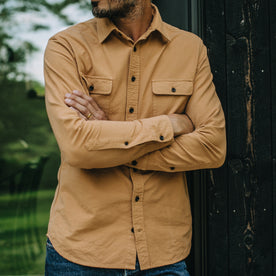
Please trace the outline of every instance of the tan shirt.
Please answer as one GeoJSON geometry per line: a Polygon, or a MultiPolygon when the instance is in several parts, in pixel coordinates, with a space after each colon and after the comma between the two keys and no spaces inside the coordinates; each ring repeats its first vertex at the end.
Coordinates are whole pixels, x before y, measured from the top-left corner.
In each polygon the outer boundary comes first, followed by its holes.
{"type": "Polygon", "coordinates": [[[212,77],[205,47],[197,36],[163,23],[156,7],[155,14],[152,24],[145,34],[135,43],[120,31],[107,19],[92,19],[69,28],[50,38],[45,54],[46,103],[49,118],[61,152],[61,164],[58,175],[58,185],[51,209],[48,235],[57,251],[64,257],[75,263],[89,266],[106,268],[135,269],[136,251],[142,270],[174,263],[187,257],[191,248],[192,221],[185,172],[189,170],[218,167],[224,162],[226,148],[224,115],[212,81],[212,77]],[[81,118],[71,109],[64,104],[64,94],[75,89],[90,94],[109,117],[110,121],[87,121],[81,118]],[[195,125],[195,132],[174,138],[172,126],[166,114],[185,112],[195,125]]]}

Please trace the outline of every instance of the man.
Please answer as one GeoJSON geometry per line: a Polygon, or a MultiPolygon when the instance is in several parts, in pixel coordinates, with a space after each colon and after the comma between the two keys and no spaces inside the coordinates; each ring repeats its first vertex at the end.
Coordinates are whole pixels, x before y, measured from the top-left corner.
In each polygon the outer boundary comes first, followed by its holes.
{"type": "Polygon", "coordinates": [[[156,7],[148,0],[99,0],[92,3],[95,19],[79,24],[59,33],[50,39],[45,54],[46,105],[49,118],[61,152],[61,164],[58,175],[59,182],[51,210],[48,233],[46,265],[46,275],[188,275],[184,259],[188,256],[191,245],[192,223],[185,171],[199,169],[219,167],[224,163],[226,145],[224,115],[212,81],[212,77],[205,47],[197,36],[178,29],[163,22],[156,7]]]}

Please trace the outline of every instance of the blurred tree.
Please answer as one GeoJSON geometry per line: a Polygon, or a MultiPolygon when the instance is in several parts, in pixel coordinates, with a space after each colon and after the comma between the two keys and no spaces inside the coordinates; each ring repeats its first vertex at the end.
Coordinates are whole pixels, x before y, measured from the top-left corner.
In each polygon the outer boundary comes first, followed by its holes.
{"type": "MultiPolygon", "coordinates": [[[[73,24],[69,17],[65,14],[64,10],[71,5],[75,5],[79,8],[89,8],[89,1],[85,0],[0,0],[0,81],[7,78],[11,79],[20,74],[24,77],[24,72],[20,71],[19,66],[25,62],[27,56],[37,50],[36,46],[32,43],[28,41],[19,39],[13,36],[11,30],[20,25],[20,23],[16,19],[20,13],[21,14],[31,13],[42,14],[46,12],[51,13],[68,25],[73,24]]],[[[47,25],[37,24],[31,21],[30,31],[44,30],[49,28],[47,25]]]]}

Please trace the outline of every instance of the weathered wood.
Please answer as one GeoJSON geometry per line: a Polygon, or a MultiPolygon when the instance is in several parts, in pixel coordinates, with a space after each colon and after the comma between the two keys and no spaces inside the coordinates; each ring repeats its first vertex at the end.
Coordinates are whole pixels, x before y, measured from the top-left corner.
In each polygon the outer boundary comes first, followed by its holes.
{"type": "Polygon", "coordinates": [[[269,67],[269,35],[266,30],[269,30],[267,5],[262,1],[251,1],[245,0],[240,2],[226,1],[227,47],[227,57],[228,115],[228,134],[229,145],[228,149],[230,169],[229,174],[229,235],[230,239],[229,246],[229,275],[272,275],[272,254],[271,250],[272,230],[271,224],[272,218],[268,211],[271,207],[271,183],[269,179],[272,173],[270,164],[271,156],[270,120],[265,120],[266,116],[270,117],[270,110],[266,107],[270,99],[269,75],[265,72],[269,67]]]}
{"type": "MultiPolygon", "coordinates": [[[[227,207],[228,196],[227,165],[220,169],[209,171],[208,187],[207,192],[208,206],[208,249],[208,275],[223,275],[228,276],[228,210],[228,205],[227,207]]],[[[214,81],[218,95],[220,99],[227,119],[227,94],[226,71],[226,56],[225,49],[226,45],[225,38],[225,11],[224,0],[213,1],[211,0],[204,0],[204,14],[205,20],[204,33],[204,41],[207,47],[211,66],[214,77],[214,81]]]]}
{"type": "MultiPolygon", "coordinates": [[[[241,20],[245,21],[242,16],[243,4],[241,1],[232,4],[226,1],[226,11],[227,39],[227,75],[228,97],[228,156],[230,157],[229,164],[231,169],[228,177],[229,183],[229,263],[229,267],[230,275],[236,274],[239,275],[246,275],[245,269],[246,255],[243,242],[243,234],[247,219],[245,219],[246,213],[244,201],[245,195],[244,187],[248,182],[248,177],[244,171],[244,165],[245,159],[249,161],[246,157],[247,123],[247,88],[245,82],[245,75],[249,72],[245,72],[244,63],[247,59],[248,53],[248,48],[246,44],[246,36],[241,29],[241,20]]],[[[245,166],[251,163],[247,162],[245,166]]]]}
{"type": "MultiPolygon", "coordinates": [[[[272,195],[272,146],[271,133],[273,126],[271,123],[271,96],[270,73],[270,42],[269,1],[259,1],[251,3],[250,12],[252,15],[252,31],[252,43],[253,47],[252,60],[253,67],[252,68],[253,87],[255,90],[255,110],[252,105],[252,114],[254,114],[255,126],[252,130],[253,135],[255,135],[255,155],[256,163],[255,174],[250,181],[253,183],[251,187],[255,196],[252,206],[253,215],[255,215],[255,240],[254,244],[255,248],[252,249],[253,256],[256,260],[252,259],[252,264],[247,266],[253,274],[256,273],[259,275],[273,275],[273,247],[272,245],[273,237],[272,195]]],[[[274,9],[274,18],[276,11],[274,9]]]]}
{"type": "Polygon", "coordinates": [[[272,175],[273,199],[273,211],[272,209],[273,217],[273,225],[272,223],[273,231],[273,242],[274,240],[273,247],[273,274],[271,275],[276,275],[276,18],[275,14],[276,8],[276,0],[269,0],[270,20],[270,36],[271,42],[270,46],[271,52],[271,57],[270,61],[271,71],[270,75],[271,81],[271,105],[272,115],[271,119],[272,125],[272,170],[273,173],[272,175]]]}

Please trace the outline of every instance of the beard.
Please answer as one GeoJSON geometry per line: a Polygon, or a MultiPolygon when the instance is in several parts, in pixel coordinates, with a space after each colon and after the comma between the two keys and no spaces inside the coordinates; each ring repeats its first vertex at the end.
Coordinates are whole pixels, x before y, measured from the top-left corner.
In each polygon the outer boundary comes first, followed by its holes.
{"type": "Polygon", "coordinates": [[[133,10],[136,6],[137,0],[109,0],[108,3],[108,8],[99,8],[98,5],[98,1],[91,1],[93,15],[98,18],[108,18],[112,20],[118,18],[124,18],[128,16],[133,10]],[[117,5],[114,7],[112,7],[111,2],[117,2],[117,5]]]}

